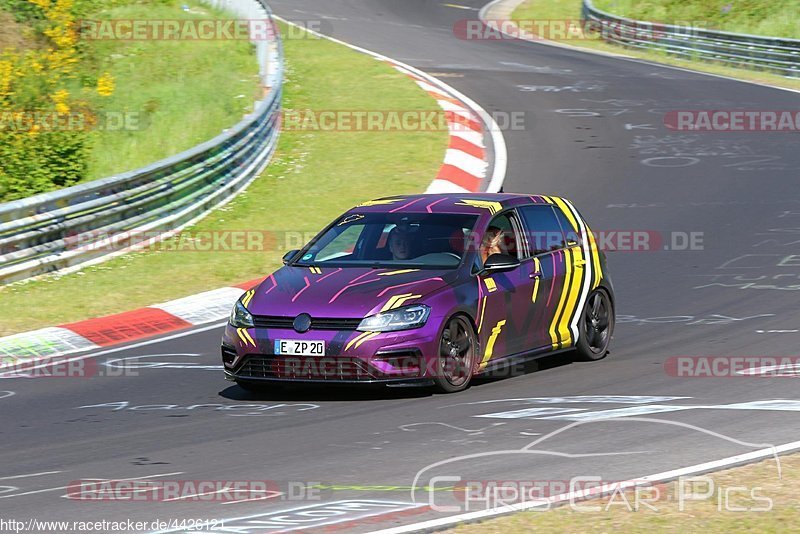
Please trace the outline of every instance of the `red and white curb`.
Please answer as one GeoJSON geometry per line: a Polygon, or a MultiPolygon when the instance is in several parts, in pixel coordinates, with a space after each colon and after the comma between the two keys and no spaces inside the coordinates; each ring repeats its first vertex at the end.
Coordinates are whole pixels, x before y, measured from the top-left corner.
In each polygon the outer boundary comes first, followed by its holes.
{"type": "Polygon", "coordinates": [[[463,103],[447,93],[446,88],[432,84],[400,65],[392,62],[393,68],[410,77],[425,91],[435,99],[446,115],[450,137],[444,160],[436,178],[427,189],[425,193],[446,193],[477,192],[481,190],[481,185],[486,176],[489,165],[487,159],[484,141],[484,126],[479,116],[463,103]]]}
{"type": "Polygon", "coordinates": [[[449,117],[450,140],[443,164],[435,178],[425,193],[499,192],[502,188],[507,168],[507,149],[502,132],[492,116],[473,100],[449,85],[417,68],[372,51],[297,25],[288,20],[274,16],[278,20],[320,37],[388,63],[401,72],[413,78],[419,86],[433,97],[449,117]],[[487,157],[487,149],[484,138],[489,141],[492,151],[491,158],[487,157]]]}
{"type": "Polygon", "coordinates": [[[221,321],[227,318],[236,300],[248,289],[256,285],[260,278],[237,286],[220,288],[179,299],[126,312],[22,333],[0,338],[0,370],[45,358],[53,358],[130,342],[187,328],[221,321]]]}
{"type": "MultiPolygon", "coordinates": [[[[256,285],[260,279],[234,286],[221,288],[123,313],[45,328],[0,338],[0,371],[28,362],[73,354],[130,342],[188,328],[226,320],[235,302],[244,291],[256,285]]],[[[494,119],[476,103],[450,86],[414,67],[362,48],[303,28],[313,34],[387,62],[399,71],[413,78],[418,85],[435,99],[448,118],[450,138],[443,163],[435,179],[427,189],[426,193],[498,192],[502,187],[507,167],[507,152],[504,138],[494,119]],[[492,153],[491,164],[488,157],[485,139],[491,142],[492,153]]]]}

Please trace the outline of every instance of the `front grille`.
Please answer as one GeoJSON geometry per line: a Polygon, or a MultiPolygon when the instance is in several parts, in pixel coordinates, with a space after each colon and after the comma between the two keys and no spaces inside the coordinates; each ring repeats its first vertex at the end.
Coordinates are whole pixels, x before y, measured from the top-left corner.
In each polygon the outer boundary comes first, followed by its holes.
{"type": "Polygon", "coordinates": [[[328,381],[346,381],[374,380],[378,377],[371,373],[367,363],[357,358],[324,358],[304,357],[248,355],[239,370],[235,373],[238,378],[267,378],[300,379],[328,381]]]}
{"type": "MultiPolygon", "coordinates": [[[[312,318],[310,330],[355,330],[363,319],[357,318],[312,318]]],[[[292,329],[295,317],[257,315],[253,315],[254,327],[261,328],[292,329]]]]}

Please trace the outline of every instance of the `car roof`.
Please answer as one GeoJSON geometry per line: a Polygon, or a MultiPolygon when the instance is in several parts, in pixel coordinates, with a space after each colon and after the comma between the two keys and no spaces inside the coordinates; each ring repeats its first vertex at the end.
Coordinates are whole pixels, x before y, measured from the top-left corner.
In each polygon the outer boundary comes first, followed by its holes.
{"type": "Polygon", "coordinates": [[[478,215],[484,213],[488,209],[492,214],[511,207],[529,204],[551,204],[562,197],[508,193],[444,193],[442,194],[424,194],[400,195],[380,198],[364,202],[351,209],[348,213],[441,213],[478,215]]]}

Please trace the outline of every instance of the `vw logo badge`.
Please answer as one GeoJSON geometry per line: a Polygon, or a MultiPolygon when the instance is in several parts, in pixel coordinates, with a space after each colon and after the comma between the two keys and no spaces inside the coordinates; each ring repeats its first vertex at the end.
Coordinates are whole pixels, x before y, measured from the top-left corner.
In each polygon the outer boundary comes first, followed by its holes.
{"type": "Polygon", "coordinates": [[[302,313],[295,318],[293,322],[293,327],[296,332],[301,333],[307,332],[311,326],[311,319],[310,315],[306,313],[302,313]]]}

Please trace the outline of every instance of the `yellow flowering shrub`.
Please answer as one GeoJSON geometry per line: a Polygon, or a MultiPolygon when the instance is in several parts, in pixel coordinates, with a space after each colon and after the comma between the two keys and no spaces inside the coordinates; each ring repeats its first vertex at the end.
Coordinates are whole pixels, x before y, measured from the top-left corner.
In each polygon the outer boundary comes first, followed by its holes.
{"type": "MultiPolygon", "coordinates": [[[[81,107],[83,103],[72,100],[68,85],[74,78],[75,66],[79,60],[78,35],[76,31],[75,0],[16,0],[11,9],[34,20],[45,45],[21,52],[14,50],[0,51],[0,201],[6,201],[74,184],[83,179],[87,171],[89,137],[85,128],[75,128],[65,118],[75,106],[81,107]]],[[[98,81],[97,92],[106,96],[113,93],[114,83],[110,75],[105,75],[98,81]]]]}

